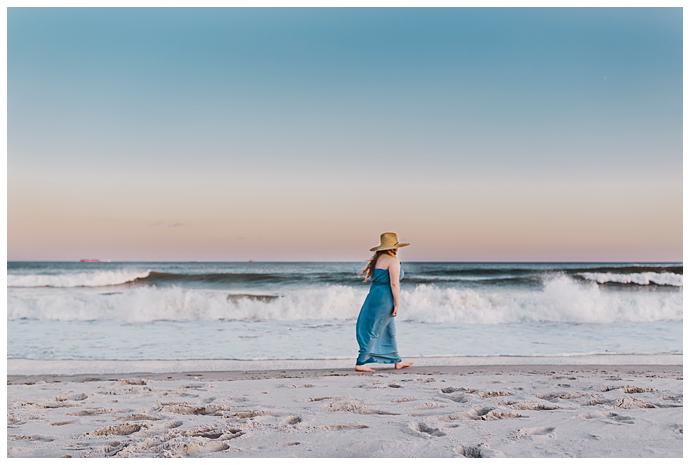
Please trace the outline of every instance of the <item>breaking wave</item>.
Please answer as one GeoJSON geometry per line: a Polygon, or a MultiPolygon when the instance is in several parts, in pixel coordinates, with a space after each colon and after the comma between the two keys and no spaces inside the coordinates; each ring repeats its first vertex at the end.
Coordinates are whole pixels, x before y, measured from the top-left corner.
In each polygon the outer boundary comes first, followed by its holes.
{"type": "Polygon", "coordinates": [[[594,281],[600,284],[618,284],[625,285],[629,284],[640,285],[656,285],[681,287],[683,284],[683,275],[668,272],[660,273],[654,272],[632,273],[627,274],[619,273],[603,273],[587,272],[578,274],[585,279],[594,281]]]}
{"type": "MultiPolygon", "coordinates": [[[[181,286],[158,287],[144,286],[104,292],[90,288],[65,290],[55,289],[15,289],[8,293],[8,319],[66,320],[112,320],[134,322],[208,320],[352,320],[356,318],[367,291],[366,287],[333,284],[284,290],[267,294],[229,294],[228,291],[186,288],[181,286]]],[[[547,277],[541,289],[450,288],[429,284],[420,284],[401,289],[403,306],[397,319],[430,323],[491,324],[530,321],[544,321],[606,323],[620,321],[682,320],[682,292],[617,292],[601,288],[593,281],[578,281],[564,274],[547,277]]]]}
{"type": "Polygon", "coordinates": [[[114,269],[116,270],[103,270],[88,272],[75,272],[55,274],[8,274],[8,287],[98,287],[122,284],[144,278],[150,274],[150,271],[114,269]]]}
{"type": "MultiPolygon", "coordinates": [[[[239,272],[185,273],[144,270],[115,269],[111,270],[95,270],[91,272],[69,272],[57,274],[8,274],[8,287],[101,287],[116,286],[137,287],[141,286],[156,287],[191,286],[225,288],[237,285],[285,284],[310,285],[316,284],[349,285],[354,286],[363,284],[362,279],[356,272],[335,271],[305,272],[239,272]]],[[[471,267],[443,270],[425,269],[422,264],[418,271],[406,274],[402,284],[448,284],[461,283],[478,286],[538,286],[555,276],[566,275],[578,280],[589,281],[604,285],[633,286],[682,286],[682,266],[672,265],[635,265],[580,268],[499,268],[471,267]]]]}

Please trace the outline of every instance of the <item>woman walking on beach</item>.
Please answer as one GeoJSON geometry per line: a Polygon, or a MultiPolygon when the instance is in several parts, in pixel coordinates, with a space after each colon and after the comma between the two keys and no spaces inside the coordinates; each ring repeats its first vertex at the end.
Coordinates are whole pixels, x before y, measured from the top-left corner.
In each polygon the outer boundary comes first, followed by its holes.
{"type": "Polygon", "coordinates": [[[398,312],[400,300],[400,287],[399,280],[403,278],[404,274],[397,256],[397,249],[411,244],[399,243],[396,232],[385,232],[380,235],[380,244],[370,249],[374,254],[362,272],[365,281],[371,279],[371,284],[369,292],[362,306],[357,320],[356,335],[359,346],[359,354],[356,362],[355,371],[370,372],[376,371],[365,365],[371,363],[393,363],[396,369],[408,368],[412,363],[404,361],[398,356],[394,320],[398,312]]]}

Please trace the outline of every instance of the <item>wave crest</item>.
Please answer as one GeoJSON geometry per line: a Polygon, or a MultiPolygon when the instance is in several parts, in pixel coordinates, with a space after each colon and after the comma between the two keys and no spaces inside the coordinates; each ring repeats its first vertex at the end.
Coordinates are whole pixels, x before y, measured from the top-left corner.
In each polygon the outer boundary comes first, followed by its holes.
{"type": "Polygon", "coordinates": [[[683,283],[683,275],[665,272],[663,273],[650,272],[625,274],[615,273],[593,273],[589,272],[579,274],[583,279],[594,281],[600,284],[607,284],[611,283],[618,284],[654,285],[682,287],[683,283]]]}
{"type": "MultiPolygon", "coordinates": [[[[192,289],[175,286],[162,288],[150,287],[127,288],[119,292],[99,292],[94,289],[15,289],[8,293],[8,319],[71,320],[111,320],[132,322],[203,320],[355,320],[367,292],[367,288],[337,285],[287,290],[278,295],[267,295],[229,294],[225,291],[192,289]]],[[[398,319],[430,323],[493,324],[528,321],[591,322],[682,320],[682,292],[613,292],[600,289],[595,282],[578,282],[564,274],[546,279],[543,290],[504,290],[444,288],[431,284],[421,284],[401,291],[402,303],[398,319]]]]}
{"type": "Polygon", "coordinates": [[[123,270],[103,270],[74,273],[46,274],[8,274],[8,287],[94,287],[109,286],[123,284],[147,277],[150,273],[149,271],[135,270],[123,270]]]}

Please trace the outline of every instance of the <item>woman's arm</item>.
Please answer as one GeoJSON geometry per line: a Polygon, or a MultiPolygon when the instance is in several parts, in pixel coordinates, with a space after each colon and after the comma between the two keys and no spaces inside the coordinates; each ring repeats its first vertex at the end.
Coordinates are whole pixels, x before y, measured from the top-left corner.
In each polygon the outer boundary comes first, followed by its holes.
{"type": "Polygon", "coordinates": [[[397,312],[399,307],[400,297],[400,285],[399,281],[400,273],[400,262],[396,259],[390,263],[388,270],[389,270],[390,284],[394,302],[394,306],[392,314],[393,316],[397,316],[397,312]]]}

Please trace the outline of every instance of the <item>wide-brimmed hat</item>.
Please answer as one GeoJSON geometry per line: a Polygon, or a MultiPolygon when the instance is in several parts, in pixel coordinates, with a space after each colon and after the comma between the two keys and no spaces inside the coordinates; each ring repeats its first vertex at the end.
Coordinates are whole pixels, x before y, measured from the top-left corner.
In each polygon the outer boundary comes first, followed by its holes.
{"type": "Polygon", "coordinates": [[[394,249],[410,245],[410,243],[402,243],[398,242],[398,238],[396,232],[385,232],[380,235],[380,244],[368,250],[372,251],[387,250],[394,249]]]}

